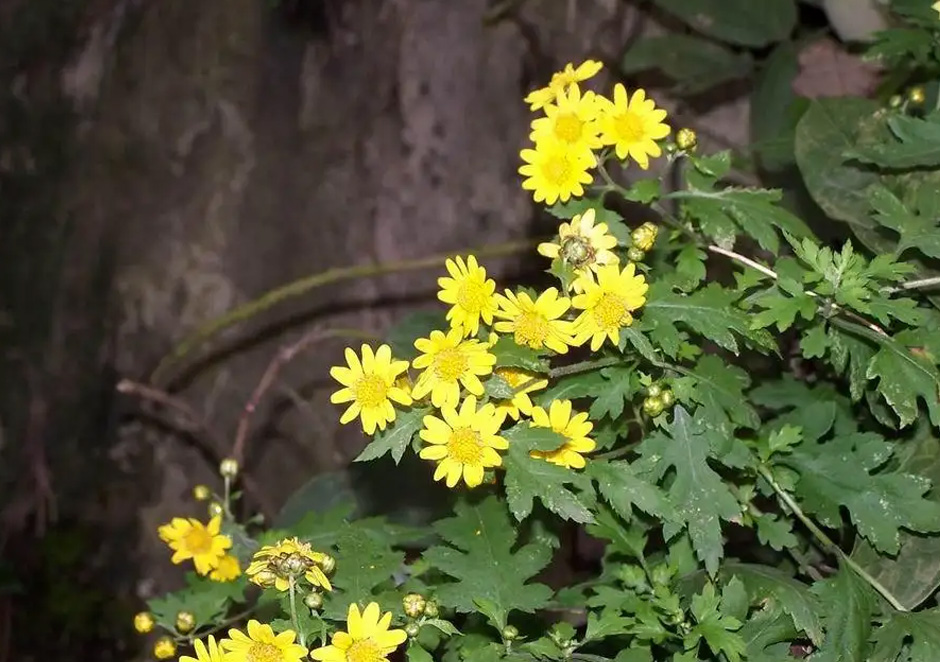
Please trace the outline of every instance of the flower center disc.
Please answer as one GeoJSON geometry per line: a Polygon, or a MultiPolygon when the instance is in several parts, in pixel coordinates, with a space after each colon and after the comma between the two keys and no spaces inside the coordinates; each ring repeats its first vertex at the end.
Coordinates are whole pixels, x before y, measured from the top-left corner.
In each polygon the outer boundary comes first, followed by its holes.
{"type": "Polygon", "coordinates": [[[557,115],[555,119],[554,132],[557,138],[564,142],[571,143],[576,143],[582,138],[584,123],[576,114],[570,112],[557,115]]]}
{"type": "Polygon", "coordinates": [[[645,133],[643,123],[640,117],[635,113],[631,111],[626,111],[616,116],[614,123],[616,132],[621,139],[628,142],[638,142],[643,138],[645,133]]]}
{"type": "Polygon", "coordinates": [[[457,305],[467,311],[476,312],[482,310],[487,300],[487,296],[482,284],[477,282],[465,281],[459,288],[457,294],[457,305]]]}
{"type": "Polygon", "coordinates": [[[200,527],[193,527],[185,536],[185,545],[188,550],[195,554],[201,554],[208,553],[211,549],[213,536],[206,530],[200,527]]]}
{"type": "Polygon", "coordinates": [[[581,237],[569,237],[564,240],[561,248],[564,258],[567,261],[576,268],[580,268],[594,261],[594,251],[588,242],[584,241],[581,237]]]}
{"type": "Polygon", "coordinates": [[[628,316],[628,312],[621,298],[610,294],[604,294],[593,309],[593,315],[599,327],[604,329],[613,328],[619,328],[622,324],[625,317],[628,316]]]}
{"type": "Polygon", "coordinates": [[[520,315],[516,321],[514,334],[517,344],[524,344],[534,349],[538,349],[542,347],[549,330],[549,325],[547,319],[537,312],[527,312],[520,315]]]}
{"type": "Polygon", "coordinates": [[[483,445],[478,433],[467,427],[461,427],[453,430],[452,434],[448,443],[448,453],[451,458],[462,464],[475,464],[480,462],[483,445]]]}
{"type": "Polygon", "coordinates": [[[356,382],[355,389],[356,398],[362,408],[367,408],[376,407],[382,404],[387,398],[388,387],[385,381],[377,375],[373,373],[364,375],[356,382]]]}
{"type": "Polygon", "coordinates": [[[559,155],[551,158],[545,163],[543,171],[547,181],[555,185],[559,185],[565,182],[570,178],[571,168],[569,161],[564,155],[559,155]]]}
{"type": "Polygon", "coordinates": [[[273,644],[256,642],[249,649],[246,656],[248,662],[281,662],[283,657],[279,648],[273,644]]]}
{"type": "Polygon", "coordinates": [[[469,362],[465,352],[458,348],[447,348],[438,353],[435,358],[434,367],[435,374],[441,379],[447,381],[455,381],[468,370],[469,362]]]}

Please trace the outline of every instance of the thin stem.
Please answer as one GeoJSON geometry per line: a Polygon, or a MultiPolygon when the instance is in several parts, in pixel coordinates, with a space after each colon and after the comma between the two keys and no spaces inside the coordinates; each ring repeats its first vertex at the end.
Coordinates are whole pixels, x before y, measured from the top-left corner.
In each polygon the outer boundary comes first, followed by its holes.
{"type": "Polygon", "coordinates": [[[805,514],[789,493],[778,484],[766,467],[759,467],[758,472],[764,478],[787,507],[826,549],[836,555],[839,559],[853,570],[898,611],[904,612],[908,611],[893,595],[893,594],[845,553],[841,549],[832,539],[805,514]]]}
{"type": "MultiPolygon", "coordinates": [[[[938,276],[905,282],[898,286],[886,288],[883,291],[887,293],[892,293],[915,289],[929,289],[940,286],[940,276],[938,276]]],[[[938,99],[940,99],[940,95],[938,95],[938,99]]]]}
{"type": "Polygon", "coordinates": [[[322,329],[316,328],[307,332],[296,341],[281,348],[270,362],[261,379],[251,395],[243,410],[238,425],[232,451],[232,457],[240,463],[243,461],[250,426],[251,418],[265,393],[274,383],[280,370],[300,353],[317,343],[332,338],[350,336],[360,336],[361,332],[354,329],[322,329]]]}
{"type": "Polygon", "coordinates": [[[771,269],[747,257],[733,251],[714,245],[707,246],[708,251],[728,257],[735,261],[750,267],[775,280],[778,280],[778,274],[771,269]]]}
{"type": "Polygon", "coordinates": [[[203,630],[197,633],[191,633],[183,639],[191,643],[194,639],[202,638],[215,633],[233,624],[238,622],[251,615],[257,610],[258,606],[254,606],[231,617],[207,630],[203,630]]]}
{"type": "Polygon", "coordinates": [[[170,369],[199,346],[222,331],[240,322],[251,318],[281,302],[303,295],[317,288],[349,280],[368,278],[390,274],[427,269],[442,266],[447,259],[459,254],[471,253],[479,257],[495,257],[511,255],[529,250],[542,240],[525,239],[460,251],[453,251],[418,259],[388,262],[330,269],[304,277],[269,291],[261,296],[245,303],[220,316],[208,321],[186,337],[167,355],[161,360],[151,377],[153,384],[163,381],[170,369]]]}
{"type": "Polygon", "coordinates": [[[596,360],[588,360],[554,368],[549,371],[549,377],[554,378],[593,370],[616,365],[623,362],[623,359],[619,357],[608,357],[608,358],[596,360]]]}
{"type": "Polygon", "coordinates": [[[298,637],[300,645],[305,647],[305,635],[300,628],[297,614],[296,599],[295,579],[292,575],[289,579],[288,592],[289,590],[289,602],[291,619],[294,630],[298,637]]]}

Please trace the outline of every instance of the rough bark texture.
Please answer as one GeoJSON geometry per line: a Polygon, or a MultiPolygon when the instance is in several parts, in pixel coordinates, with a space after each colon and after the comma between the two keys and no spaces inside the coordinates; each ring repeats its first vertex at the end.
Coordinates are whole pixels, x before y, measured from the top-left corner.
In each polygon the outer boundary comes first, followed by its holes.
{"type": "MultiPolygon", "coordinates": [[[[286,281],[331,267],[401,259],[500,241],[529,234],[534,212],[514,173],[529,118],[520,97],[567,59],[616,56],[634,26],[632,9],[615,0],[526,2],[519,22],[483,25],[487,0],[296,0],[275,9],[259,0],[118,0],[91,3],[69,23],[79,37],[61,62],[52,62],[42,78],[59,86],[45,106],[70,108],[68,170],[37,196],[58,199],[49,227],[71,233],[35,239],[36,250],[58,247],[63,258],[44,273],[19,269],[4,286],[22,296],[4,305],[20,326],[17,343],[39,376],[34,384],[17,380],[16,414],[3,411],[7,430],[32,430],[33,447],[57,457],[51,462],[62,518],[123,535],[123,547],[94,549],[96,573],[125,564],[108,576],[108,593],[147,598],[181,581],[154,534],[157,524],[176,514],[203,514],[189,496],[193,483],[215,481],[213,462],[226,454],[243,406],[278,346],[313,324],[381,331],[406,309],[432,302],[435,273],[420,273],[345,284],[317,291],[228,332],[172,383],[174,392],[217,432],[195,443],[150,420],[127,418],[139,405],[130,396],[113,403],[111,394],[118,375],[144,381],[160,357],[196,326],[286,281]],[[43,306],[52,312],[30,318],[41,334],[25,332],[26,318],[43,306]],[[22,297],[29,282],[49,285],[22,297]],[[40,408],[30,429],[29,406],[40,408]]],[[[365,443],[360,431],[339,428],[324,375],[340,356],[340,342],[321,345],[288,366],[255,416],[246,465],[272,505],[280,504],[307,476],[343,466],[365,443]]],[[[8,528],[20,532],[31,503],[24,504],[8,528]]],[[[23,466],[37,467],[34,451],[14,449],[23,466]]],[[[24,375],[7,355],[9,374],[24,375]]]]}

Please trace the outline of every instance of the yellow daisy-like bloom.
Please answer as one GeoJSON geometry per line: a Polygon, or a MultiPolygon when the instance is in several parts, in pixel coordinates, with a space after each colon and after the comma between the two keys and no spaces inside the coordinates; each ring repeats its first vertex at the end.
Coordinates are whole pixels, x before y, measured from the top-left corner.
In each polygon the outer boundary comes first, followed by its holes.
{"type": "Polygon", "coordinates": [[[224,656],[223,652],[217,643],[213,635],[209,635],[207,639],[208,645],[204,644],[202,640],[195,640],[194,646],[196,657],[188,656],[180,656],[179,662],[224,662],[224,656]]]}
{"type": "Polygon", "coordinates": [[[583,311],[575,321],[573,331],[575,345],[582,345],[590,338],[592,351],[597,351],[608,337],[615,346],[620,342],[620,329],[629,326],[634,322],[631,313],[645,304],[648,286],[643,275],[635,273],[635,264],[629,263],[622,271],[616,266],[603,267],[598,272],[597,283],[583,278],[584,293],[576,296],[572,299],[573,306],[583,311]]]}
{"type": "Polygon", "coordinates": [[[464,400],[458,412],[454,407],[442,407],[443,420],[432,415],[424,416],[424,427],[418,435],[431,446],[422,449],[419,454],[420,458],[439,462],[433,477],[435,481],[445,478],[448,487],[454,488],[462,477],[468,487],[476,487],[483,482],[485,468],[501,466],[501,457],[496,451],[508,448],[508,442],[497,434],[505,417],[498,412],[492,403],[484,404],[478,411],[476,398],[471,395],[464,400]]]}
{"type": "Polygon", "coordinates": [[[375,352],[369,345],[363,344],[361,348],[362,361],[351,348],[346,348],[345,355],[348,367],[331,367],[330,375],[345,387],[331,394],[331,403],[351,403],[339,420],[343,425],[360,416],[364,431],[371,436],[377,428],[384,430],[388,423],[395,420],[396,414],[392,401],[405,406],[412,404],[411,396],[394,384],[399,376],[408,369],[408,361],[393,361],[390,347],[384,343],[375,352]]]}
{"type": "Polygon", "coordinates": [[[537,406],[532,411],[532,426],[551,429],[566,438],[565,443],[557,449],[550,451],[531,451],[530,456],[542,459],[562,467],[578,469],[585,467],[585,460],[582,454],[592,452],[597,444],[587,436],[593,431],[593,425],[588,419],[588,414],[583,412],[572,415],[572,404],[570,400],[556,400],[551,403],[549,411],[537,406]]]}
{"type": "Polygon", "coordinates": [[[459,256],[454,259],[448,259],[445,264],[450,277],[442,277],[437,280],[441,290],[438,294],[438,300],[451,305],[446,318],[453,328],[461,328],[465,336],[477,335],[481,319],[486,324],[491,324],[496,307],[493,297],[496,285],[494,280],[487,278],[485,268],[479,265],[475,257],[471,255],[465,260],[459,256]]]}
{"type": "Polygon", "coordinates": [[[339,631],[332,636],[331,644],[314,650],[310,653],[310,657],[321,662],[387,662],[388,656],[407,640],[407,633],[401,629],[389,629],[392,616],[391,612],[382,613],[378,604],[371,601],[360,614],[358,605],[354,603],[349,606],[347,620],[347,632],[339,631]]]}
{"type": "Polygon", "coordinates": [[[520,155],[525,163],[519,169],[519,173],[526,177],[522,184],[523,189],[533,191],[534,202],[543,202],[551,206],[557,201],[566,202],[573,196],[577,197],[584,196],[584,184],[589,184],[594,179],[588,170],[596,165],[596,159],[590,151],[582,149],[572,150],[568,145],[553,137],[546,136],[535,144],[535,149],[522,149],[520,155]]]}
{"type": "Polygon", "coordinates": [[[613,102],[602,102],[602,113],[600,121],[602,131],[601,138],[604,145],[613,145],[619,159],[633,158],[642,169],[649,168],[649,157],[659,157],[663,151],[655,141],[666,137],[670,132],[670,127],[662,122],[667,114],[665,110],[657,109],[653,100],[646,98],[645,90],[637,89],[629,100],[626,89],[619,83],[615,86],[613,102]]]}
{"type": "Polygon", "coordinates": [[[525,98],[525,102],[529,104],[532,111],[537,110],[554,101],[558,95],[564,92],[569,86],[589,79],[596,75],[603,67],[602,63],[594,60],[587,60],[576,67],[571,63],[566,64],[563,70],[554,74],[548,86],[532,92],[525,98]]]}
{"type": "Polygon", "coordinates": [[[223,582],[227,582],[232,581],[241,575],[241,568],[238,559],[232,555],[227,554],[220,559],[218,564],[209,574],[209,579],[214,581],[223,582]]]}
{"type": "Polygon", "coordinates": [[[331,557],[313,550],[311,545],[295,537],[281,540],[274,545],[265,545],[256,551],[246,572],[252,582],[263,587],[272,586],[279,591],[288,591],[292,579],[296,580],[302,576],[312,585],[330,591],[332,586],[323,569],[324,566],[332,562],[331,557]]]}
{"type": "Polygon", "coordinates": [[[569,223],[562,223],[559,227],[558,243],[547,242],[539,244],[538,251],[541,255],[554,259],[559,257],[572,266],[579,279],[574,280],[573,287],[577,292],[583,291],[583,285],[580,278],[593,279],[593,274],[601,267],[619,264],[619,257],[611,250],[617,246],[617,239],[609,233],[607,223],[599,223],[595,225],[596,213],[594,209],[588,209],[583,214],[574,216],[569,223]]]}
{"type": "Polygon", "coordinates": [[[308,652],[304,646],[294,643],[297,634],[292,630],[285,630],[276,636],[269,624],[263,624],[253,619],[247,623],[247,635],[237,629],[230,629],[228,633],[229,638],[221,640],[220,644],[225,653],[224,658],[225,662],[300,662],[308,652]]]}
{"type": "Polygon", "coordinates": [[[479,377],[490,374],[496,361],[496,357],[488,351],[488,344],[475,340],[465,340],[461,329],[451,329],[446,335],[440,331],[432,331],[429,338],[421,338],[415,341],[414,345],[422,354],[415,359],[412,364],[415,368],[424,370],[418,378],[412,392],[414,399],[420,399],[430,393],[432,405],[439,408],[445,406],[456,407],[459,402],[461,385],[470,393],[477,396],[483,396],[484,388],[479,377]]]}
{"type": "Polygon", "coordinates": [[[521,414],[530,415],[533,404],[528,394],[547,387],[548,379],[540,379],[538,374],[520,368],[510,367],[499,367],[494,370],[495,374],[505,380],[513,390],[525,386],[515,393],[511,399],[498,401],[496,405],[497,411],[509,416],[515,420],[519,420],[521,414]]]}
{"type": "Polygon", "coordinates": [[[545,105],[545,117],[538,118],[533,121],[530,139],[536,143],[545,138],[557,140],[566,145],[571,151],[596,149],[601,147],[600,128],[597,122],[599,111],[599,106],[596,95],[588,90],[583,96],[577,84],[572,84],[567,91],[560,92],[554,104],[545,105]]]}
{"type": "Polygon", "coordinates": [[[508,289],[504,295],[496,295],[499,307],[495,316],[501,320],[495,323],[495,330],[502,333],[513,333],[515,342],[521,346],[527,346],[533,349],[542,349],[546,347],[560,354],[566,353],[571,342],[571,324],[561,318],[570,307],[571,303],[568,298],[558,296],[558,291],[552,286],[546,290],[533,302],[529,295],[523,292],[516,294],[508,289]]]}
{"type": "Polygon", "coordinates": [[[171,561],[176,565],[188,559],[193,560],[197,573],[205,575],[218,566],[221,560],[232,545],[232,541],[228,536],[220,534],[221,517],[213,517],[206,526],[194,518],[173,518],[170,523],[158,527],[158,535],[174,552],[171,561]]]}

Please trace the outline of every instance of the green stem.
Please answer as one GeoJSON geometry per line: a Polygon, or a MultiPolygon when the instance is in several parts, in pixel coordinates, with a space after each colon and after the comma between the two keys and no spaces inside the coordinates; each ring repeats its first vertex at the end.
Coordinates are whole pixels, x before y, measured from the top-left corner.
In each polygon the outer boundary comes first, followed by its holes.
{"type": "Polygon", "coordinates": [[[426,269],[442,266],[447,259],[459,254],[473,254],[478,257],[495,257],[511,255],[529,250],[540,242],[526,239],[455,252],[444,253],[417,259],[336,268],[313,274],[283,285],[237,307],[226,313],[207,322],[186,337],[162,359],[151,376],[151,382],[156,384],[164,380],[169,370],[197,347],[224,330],[240,322],[251,318],[281,302],[303,295],[317,288],[344,281],[426,269]]]}
{"type": "Polygon", "coordinates": [[[294,630],[299,640],[300,645],[305,647],[305,636],[299,626],[299,622],[297,614],[295,580],[293,576],[289,578],[288,592],[289,590],[289,601],[291,620],[294,630]]]}
{"type": "Polygon", "coordinates": [[[826,549],[837,556],[844,563],[854,571],[898,611],[904,612],[909,611],[886,588],[846,554],[842,550],[830,537],[805,514],[789,493],[780,486],[766,467],[759,467],[758,472],[767,482],[787,507],[826,549]]]}
{"type": "MultiPolygon", "coordinates": [[[[894,287],[885,288],[885,293],[892,293],[915,289],[931,289],[940,285],[940,276],[915,280],[906,282],[894,287]]],[[[938,100],[940,100],[940,95],[938,95],[938,100]]]]}
{"type": "Polygon", "coordinates": [[[203,630],[197,633],[193,632],[181,639],[190,643],[196,639],[202,638],[215,633],[227,627],[243,620],[247,617],[251,615],[258,609],[256,605],[229,618],[207,630],[203,630]]]}
{"type": "Polygon", "coordinates": [[[554,368],[549,371],[549,377],[553,378],[590,371],[619,364],[623,362],[622,357],[608,357],[608,358],[596,360],[588,360],[554,368]]]}

